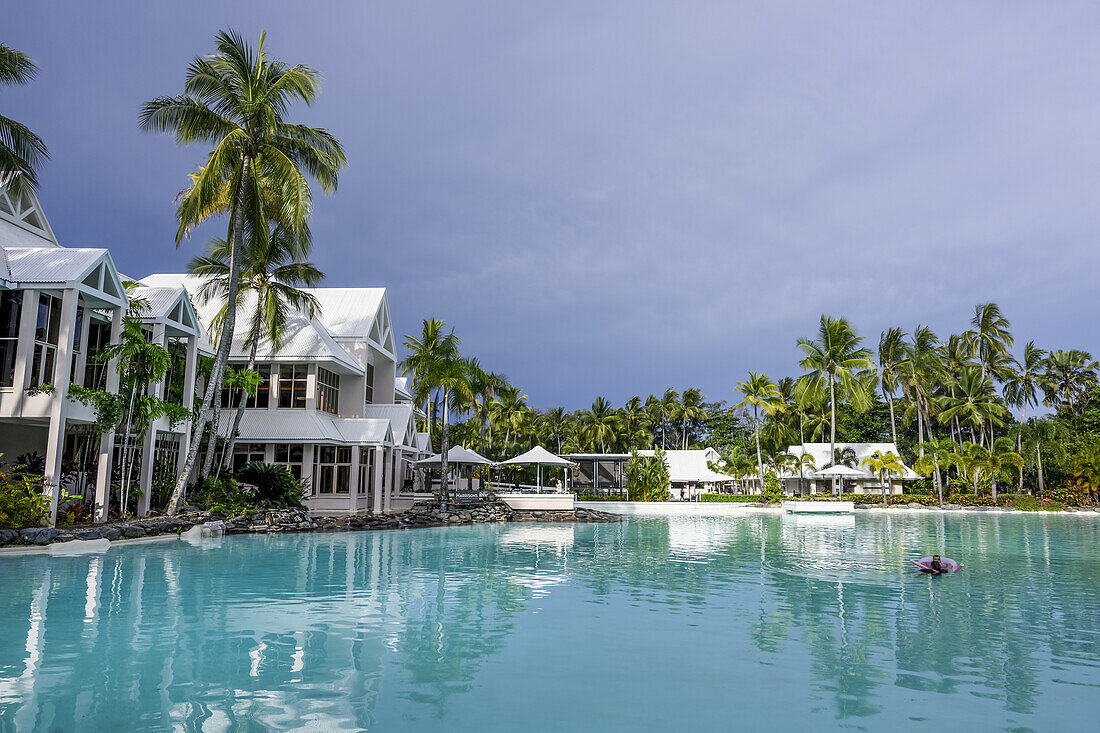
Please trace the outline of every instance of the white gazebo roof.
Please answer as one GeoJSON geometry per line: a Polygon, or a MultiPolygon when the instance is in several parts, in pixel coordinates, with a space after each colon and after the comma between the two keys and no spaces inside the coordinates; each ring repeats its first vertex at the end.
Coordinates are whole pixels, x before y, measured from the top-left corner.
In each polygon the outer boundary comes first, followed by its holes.
{"type": "Polygon", "coordinates": [[[820,477],[838,477],[861,478],[868,479],[873,478],[872,474],[861,469],[850,467],[840,464],[817,471],[814,475],[820,477]]]}
{"type": "MultiPolygon", "coordinates": [[[[448,450],[447,455],[448,464],[461,465],[488,465],[493,463],[489,459],[485,458],[474,451],[458,446],[454,446],[448,450]]],[[[417,462],[418,465],[439,465],[443,462],[439,454],[417,462]]]]}
{"type": "Polygon", "coordinates": [[[575,465],[573,462],[556,455],[539,446],[536,446],[526,452],[518,456],[501,462],[500,465],[541,465],[546,466],[569,467],[575,465]]]}

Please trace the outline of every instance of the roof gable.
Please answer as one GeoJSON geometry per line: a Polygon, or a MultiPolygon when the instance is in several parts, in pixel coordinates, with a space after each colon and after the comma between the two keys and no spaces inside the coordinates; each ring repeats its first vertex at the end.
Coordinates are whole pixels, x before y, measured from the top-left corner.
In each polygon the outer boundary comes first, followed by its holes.
{"type": "Polygon", "coordinates": [[[0,186],[0,222],[16,227],[34,236],[34,239],[23,237],[17,237],[17,241],[7,242],[7,244],[25,246],[60,247],[40,204],[33,192],[25,190],[18,198],[5,186],[0,186]]]}

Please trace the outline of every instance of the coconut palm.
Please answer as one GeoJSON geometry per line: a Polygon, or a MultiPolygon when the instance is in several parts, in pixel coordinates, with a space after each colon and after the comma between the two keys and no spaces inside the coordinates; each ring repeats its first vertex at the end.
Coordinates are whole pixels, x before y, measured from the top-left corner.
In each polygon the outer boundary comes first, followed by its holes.
{"type": "Polygon", "coordinates": [[[765,374],[750,372],[748,380],[739,382],[735,388],[735,392],[739,392],[744,398],[733,407],[738,408],[751,406],[753,410],[754,433],[756,445],[758,477],[762,488],[764,478],[763,463],[760,440],[761,424],[761,410],[766,415],[772,415],[783,409],[784,405],[781,394],[776,384],[765,374]]]}
{"type": "Polygon", "coordinates": [[[894,397],[895,391],[900,387],[901,369],[906,360],[905,330],[895,327],[881,333],[878,350],[878,360],[880,387],[883,395],[888,401],[891,419],[891,427],[893,442],[897,445],[897,436],[894,397]]]}
{"type": "Polygon", "coordinates": [[[1010,331],[1010,323],[1003,315],[998,305],[994,303],[983,303],[975,306],[975,313],[970,322],[972,327],[961,335],[974,351],[981,367],[981,374],[983,378],[988,374],[990,366],[996,358],[1007,353],[1009,348],[1015,344],[1010,331]]]}
{"type": "MultiPolygon", "coordinates": [[[[1029,341],[1025,346],[1023,357],[1012,374],[1003,383],[1002,393],[1006,403],[1021,410],[1020,425],[1026,423],[1028,406],[1037,406],[1046,355],[1046,351],[1036,347],[1034,341],[1029,341]]],[[[1017,452],[1022,454],[1022,431],[1016,430],[1017,452]]],[[[1019,492],[1023,492],[1023,465],[1019,471],[1019,492]]]]}
{"type": "Polygon", "coordinates": [[[707,419],[708,415],[707,411],[703,405],[703,394],[698,388],[689,388],[684,390],[681,398],[679,415],[682,429],[682,449],[687,450],[689,446],[688,442],[689,432],[688,428],[689,424],[707,419]]]}
{"type": "Polygon", "coordinates": [[[1089,352],[1078,350],[1054,350],[1049,353],[1045,363],[1045,371],[1041,379],[1041,385],[1045,395],[1043,404],[1062,410],[1077,410],[1079,406],[1087,403],[1088,390],[1097,385],[1097,371],[1100,367],[1100,363],[1093,360],[1089,352]]]}
{"type": "MultiPolygon", "coordinates": [[[[195,58],[187,70],[183,95],[158,97],[145,104],[139,117],[142,130],[174,134],[179,144],[207,143],[215,147],[178,203],[177,247],[195,226],[223,211],[220,202],[229,199],[229,270],[226,302],[236,305],[246,235],[266,234],[268,217],[264,203],[273,188],[283,208],[278,219],[286,226],[300,230],[308,219],[312,206],[308,175],[329,192],[336,190],[339,171],[347,162],[337,139],[325,130],[287,122],[284,118],[293,100],[311,104],[319,90],[318,73],[303,65],[290,66],[267,56],[263,33],[255,50],[231,29],[216,35],[217,53],[195,58]]],[[[195,460],[213,397],[219,393],[236,325],[236,307],[226,311],[211,376],[194,429],[194,437],[167,509],[170,515],[176,513],[195,460]]]]}
{"type": "Polygon", "coordinates": [[[581,418],[584,434],[590,445],[594,446],[598,445],[601,453],[606,452],[606,446],[608,442],[614,440],[617,426],[619,421],[616,412],[609,402],[603,397],[599,395],[593,403],[591,409],[583,412],[581,418]]]}
{"type": "Polygon", "coordinates": [[[436,412],[438,386],[435,374],[436,367],[445,361],[458,358],[458,348],[460,341],[453,331],[445,332],[446,323],[434,318],[423,320],[420,337],[407,336],[403,344],[408,356],[397,365],[404,376],[410,376],[410,386],[414,399],[423,405],[426,423],[425,427],[430,437],[432,425],[436,412]]]}
{"type": "Polygon", "coordinates": [[[539,419],[546,433],[549,437],[556,445],[556,451],[560,454],[562,450],[562,441],[567,429],[568,418],[563,408],[557,407],[549,409],[541,415],[539,419]]]}
{"type": "Polygon", "coordinates": [[[719,461],[708,461],[708,467],[715,472],[728,475],[739,481],[755,473],[757,466],[751,457],[744,455],[739,446],[733,446],[728,453],[719,452],[719,461]]]}
{"type": "Polygon", "coordinates": [[[800,362],[800,366],[809,372],[803,377],[810,383],[823,388],[827,385],[830,404],[830,454],[835,450],[836,434],[836,405],[838,385],[849,403],[859,411],[867,410],[872,402],[865,378],[874,368],[871,351],[859,345],[862,340],[845,319],[821,315],[817,340],[802,338],[798,340],[798,347],[806,355],[800,362]]]}
{"type": "Polygon", "coordinates": [[[620,413],[620,426],[624,433],[624,446],[631,450],[638,448],[649,448],[654,438],[648,428],[649,417],[640,397],[635,396],[628,399],[620,413]]]}
{"type": "MultiPolygon", "coordinates": [[[[924,442],[926,425],[928,436],[932,434],[931,417],[932,391],[943,375],[943,368],[938,349],[940,343],[938,338],[928,326],[918,325],[912,333],[912,339],[906,349],[906,358],[900,369],[903,375],[902,390],[910,404],[911,412],[916,416],[918,432],[918,446],[924,442]]],[[[910,410],[906,410],[908,418],[910,410]]]]}
{"type": "Polygon", "coordinates": [[[479,431],[480,445],[485,446],[491,444],[489,429],[489,409],[498,392],[510,386],[506,376],[482,369],[475,357],[470,359],[470,387],[475,396],[477,416],[479,423],[479,431]]]}
{"type": "Polygon", "coordinates": [[[991,425],[1003,426],[1002,416],[1007,412],[997,399],[990,379],[984,375],[976,365],[964,366],[958,378],[952,381],[957,397],[948,397],[943,400],[944,408],[940,414],[940,420],[951,420],[957,418],[971,427],[971,442],[977,444],[979,432],[984,445],[984,426],[987,420],[991,425]]]}
{"type": "Polygon", "coordinates": [[[948,439],[941,439],[933,437],[928,439],[922,447],[922,456],[915,462],[914,469],[926,477],[932,476],[936,488],[939,506],[943,507],[943,480],[941,470],[945,470],[950,467],[958,456],[957,444],[948,439]]]}
{"type": "Polygon", "coordinates": [[[674,425],[678,422],[682,411],[682,405],[679,393],[670,387],[660,399],[661,441],[663,449],[669,449],[668,440],[674,429],[674,425]]]}
{"type": "MultiPolygon", "coordinates": [[[[245,344],[249,348],[248,371],[255,371],[259,343],[266,340],[274,352],[282,346],[288,320],[293,312],[301,312],[312,320],[321,308],[315,296],[300,288],[317,286],[323,278],[323,273],[311,263],[302,261],[310,253],[309,229],[295,230],[275,224],[267,237],[250,237],[242,255],[241,280],[238,287],[238,297],[251,310],[245,344]]],[[[230,307],[226,299],[228,288],[230,245],[223,239],[214,239],[206,256],[193,258],[189,271],[205,280],[198,299],[222,298],[222,306],[213,320],[215,330],[224,320],[230,307]]],[[[212,469],[216,476],[229,461],[247,402],[246,390],[241,390],[235,415],[219,462],[212,469]]]]}
{"type": "Polygon", "coordinates": [[[884,452],[876,450],[873,454],[863,459],[862,465],[878,476],[881,486],[883,507],[887,506],[886,478],[888,474],[903,475],[904,467],[897,455],[891,451],[884,452]]]}
{"type": "Polygon", "coordinates": [[[1062,430],[1059,423],[1053,420],[1037,420],[1033,418],[1027,425],[1021,426],[1023,437],[1021,455],[1034,456],[1034,464],[1037,474],[1037,489],[1040,494],[1045,491],[1045,472],[1043,464],[1043,452],[1054,453],[1056,457],[1064,456],[1065,450],[1061,440],[1062,430]]]}
{"type": "Polygon", "coordinates": [[[797,453],[787,453],[784,463],[792,472],[797,470],[799,475],[799,495],[805,495],[804,483],[805,472],[814,473],[817,469],[816,462],[812,454],[804,452],[797,453]]]}
{"type": "MultiPolygon", "coordinates": [[[[999,437],[993,441],[990,446],[978,445],[967,445],[967,450],[970,466],[986,473],[990,477],[992,497],[995,503],[997,496],[997,478],[1006,468],[1022,466],[1024,461],[1022,457],[1013,450],[1012,442],[1004,437],[999,437]]],[[[979,473],[975,471],[973,475],[973,482],[976,491],[979,473]]]]}
{"type": "MultiPolygon", "coordinates": [[[[49,157],[47,148],[43,140],[25,125],[0,114],[0,175],[0,186],[6,186],[15,198],[21,197],[24,192],[37,190],[39,184],[37,172],[41,164],[49,157]]],[[[34,78],[38,68],[30,57],[5,45],[0,44],[0,86],[26,85],[34,78]]]]}

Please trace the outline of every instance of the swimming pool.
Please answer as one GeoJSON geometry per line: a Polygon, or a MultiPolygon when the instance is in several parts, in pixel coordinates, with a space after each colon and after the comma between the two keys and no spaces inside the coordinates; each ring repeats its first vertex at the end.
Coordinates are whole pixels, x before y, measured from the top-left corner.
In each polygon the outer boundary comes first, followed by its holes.
{"type": "Polygon", "coordinates": [[[0,554],[0,730],[240,730],[593,731],[928,730],[1096,731],[1100,700],[1100,517],[865,512],[853,517],[803,517],[745,510],[734,516],[645,516],[610,525],[515,524],[399,531],[175,541],[113,547],[103,554],[68,557],[0,554]],[[939,550],[966,563],[959,575],[934,578],[915,574],[908,560],[939,550]]]}

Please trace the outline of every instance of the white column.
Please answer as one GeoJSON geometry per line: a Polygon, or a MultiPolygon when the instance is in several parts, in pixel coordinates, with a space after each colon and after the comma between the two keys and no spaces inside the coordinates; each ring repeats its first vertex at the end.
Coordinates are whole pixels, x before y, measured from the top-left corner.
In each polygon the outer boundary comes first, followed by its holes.
{"type": "Polygon", "coordinates": [[[351,474],[349,484],[349,509],[354,512],[358,511],[359,494],[360,490],[359,483],[359,478],[361,462],[360,458],[361,448],[358,444],[351,447],[352,459],[350,472],[351,474]]]}
{"type": "Polygon", "coordinates": [[[17,353],[13,383],[16,414],[20,413],[25,395],[25,391],[30,385],[34,343],[34,333],[37,321],[39,291],[31,289],[23,291],[17,342],[17,353]]]}
{"type": "Polygon", "coordinates": [[[383,512],[390,513],[392,509],[392,500],[394,493],[395,480],[397,457],[397,452],[396,447],[390,447],[387,459],[387,471],[388,475],[384,489],[384,493],[383,512]]]}
{"type": "Polygon", "coordinates": [[[63,293],[60,324],[53,375],[48,375],[55,389],[51,399],[50,419],[47,444],[44,489],[50,496],[50,524],[55,524],[60,490],[61,468],[64,445],[68,407],[69,372],[71,367],[76,311],[79,295],[76,289],[67,289],[63,293]]]}
{"type": "Polygon", "coordinates": [[[159,432],[151,426],[146,432],[142,446],[141,469],[139,487],[142,493],[137,502],[137,516],[148,516],[151,500],[153,471],[154,467],[156,437],[159,432]]]}
{"type": "Polygon", "coordinates": [[[83,386],[88,354],[88,349],[89,333],[92,322],[91,318],[92,314],[92,310],[85,305],[81,326],[81,332],[79,336],[79,350],[73,382],[81,386],[83,386]]]}
{"type": "Polygon", "coordinates": [[[382,472],[385,459],[383,446],[377,446],[374,450],[374,461],[372,485],[372,511],[376,514],[381,513],[383,509],[382,498],[382,472]]]}
{"type": "Polygon", "coordinates": [[[305,410],[316,410],[316,400],[317,389],[316,391],[317,367],[314,363],[308,366],[308,371],[306,387],[305,410]]]}
{"type": "Polygon", "coordinates": [[[308,484],[310,495],[315,495],[315,490],[313,484],[313,472],[314,466],[315,444],[303,444],[303,454],[302,479],[308,484]]]}
{"type": "MultiPolygon", "coordinates": [[[[95,521],[100,522],[106,521],[108,517],[111,470],[115,434],[113,430],[105,433],[101,436],[97,474],[95,509],[95,521]]],[[[123,311],[122,307],[114,309],[112,313],[110,340],[111,345],[120,343],[123,311]]],[[[119,383],[119,376],[117,372],[115,359],[105,364],[106,374],[106,391],[117,394],[119,383]]]]}

